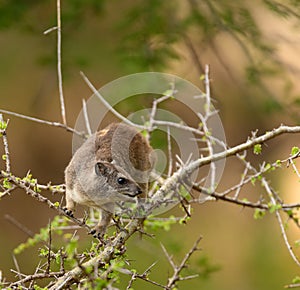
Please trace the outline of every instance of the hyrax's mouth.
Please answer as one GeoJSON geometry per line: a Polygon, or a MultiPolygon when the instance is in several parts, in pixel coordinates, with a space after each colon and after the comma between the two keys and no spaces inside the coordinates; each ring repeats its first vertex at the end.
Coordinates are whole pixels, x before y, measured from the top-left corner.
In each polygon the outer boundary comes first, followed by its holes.
{"type": "Polygon", "coordinates": [[[136,190],[135,192],[125,192],[124,195],[131,197],[135,197],[141,194],[142,194],[142,190],[138,189],[140,190],[136,190]]]}
{"type": "Polygon", "coordinates": [[[124,195],[131,197],[133,197],[138,196],[136,194],[128,193],[124,193],[124,195]]]}

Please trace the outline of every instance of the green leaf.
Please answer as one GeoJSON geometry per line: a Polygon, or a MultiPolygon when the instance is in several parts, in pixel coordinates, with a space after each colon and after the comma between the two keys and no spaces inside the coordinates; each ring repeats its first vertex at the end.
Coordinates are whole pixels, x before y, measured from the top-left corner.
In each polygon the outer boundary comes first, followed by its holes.
{"type": "Polygon", "coordinates": [[[256,182],[257,179],[254,177],[252,177],[251,180],[251,184],[254,186],[256,182]]]}
{"type": "Polygon", "coordinates": [[[35,290],[46,290],[49,288],[45,287],[46,288],[42,287],[38,286],[39,285],[34,285],[33,288],[35,290]]]}
{"type": "Polygon", "coordinates": [[[253,153],[257,155],[261,154],[262,150],[262,148],[261,144],[256,144],[253,149],[253,153]]]}
{"type": "Polygon", "coordinates": [[[282,208],[283,207],[279,204],[270,204],[268,205],[269,207],[269,212],[272,213],[273,213],[278,210],[282,208]]]}
{"type": "Polygon", "coordinates": [[[78,246],[78,238],[76,235],[75,237],[71,237],[73,238],[67,242],[69,243],[66,245],[66,252],[69,256],[73,256],[73,255],[75,252],[78,246]]]}
{"type": "Polygon", "coordinates": [[[293,278],[292,282],[293,284],[297,284],[300,283],[300,277],[298,276],[297,276],[293,278]]]}
{"type": "Polygon", "coordinates": [[[257,219],[261,219],[265,216],[266,212],[265,210],[259,209],[255,209],[254,214],[254,219],[259,220],[257,219]]]}
{"type": "Polygon", "coordinates": [[[3,121],[0,121],[0,130],[5,130],[7,127],[7,122],[3,121]]]}
{"type": "Polygon", "coordinates": [[[49,250],[45,248],[41,248],[39,252],[39,255],[43,257],[45,257],[49,254],[49,250]]]}
{"type": "Polygon", "coordinates": [[[190,219],[190,217],[186,216],[188,217],[184,217],[179,220],[179,224],[181,225],[182,224],[187,224],[187,223],[190,219]]]}
{"type": "Polygon", "coordinates": [[[269,171],[272,167],[270,163],[267,163],[265,166],[264,171],[269,171]]]}
{"type": "Polygon", "coordinates": [[[170,96],[172,99],[174,91],[171,89],[168,90],[167,90],[162,94],[165,96],[170,96]]]}
{"type": "Polygon", "coordinates": [[[273,165],[269,163],[267,163],[264,168],[265,173],[266,172],[270,172],[273,171],[278,167],[277,163],[274,165],[273,165]]]}
{"type": "Polygon", "coordinates": [[[12,184],[9,182],[7,178],[6,177],[3,181],[3,187],[6,189],[11,189],[12,188],[12,184]]]}
{"type": "Polygon", "coordinates": [[[139,132],[143,135],[143,137],[147,138],[149,134],[147,130],[143,130],[139,132]]]}
{"type": "Polygon", "coordinates": [[[294,146],[291,151],[291,154],[292,156],[298,154],[300,150],[299,147],[294,146]]]}

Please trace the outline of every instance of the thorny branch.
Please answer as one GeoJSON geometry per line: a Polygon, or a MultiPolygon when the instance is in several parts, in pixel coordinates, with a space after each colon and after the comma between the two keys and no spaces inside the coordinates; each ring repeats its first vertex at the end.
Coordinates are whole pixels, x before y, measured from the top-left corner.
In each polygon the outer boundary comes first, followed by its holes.
{"type": "MultiPolygon", "coordinates": [[[[126,288],[126,290],[128,290],[132,288],[133,283],[137,278],[154,285],[159,287],[164,288],[165,286],[159,283],[152,280],[148,277],[150,273],[152,268],[154,267],[156,263],[154,263],[148,267],[142,274],[139,274],[131,271],[130,270],[128,274],[132,275],[131,276],[131,278],[126,288]]],[[[126,270],[125,273],[127,272],[126,270]]]]}
{"type": "MultiPolygon", "coordinates": [[[[27,194],[35,199],[40,202],[45,203],[47,204],[49,208],[54,209],[61,215],[63,215],[67,217],[73,221],[75,223],[81,227],[87,229],[89,233],[91,229],[84,221],[82,221],[74,217],[67,215],[63,208],[60,207],[52,202],[47,198],[40,194],[38,188],[40,187],[36,184],[33,184],[29,182],[15,176],[10,173],[7,173],[3,171],[0,174],[0,178],[4,178],[6,181],[11,182],[14,188],[18,187],[24,190],[26,194],[27,194]]],[[[54,193],[56,191],[55,187],[54,189],[54,193]]]]}
{"type": "Polygon", "coordinates": [[[202,236],[200,236],[189,251],[185,256],[179,265],[177,266],[173,260],[173,259],[167,252],[164,246],[161,244],[163,250],[169,262],[173,269],[173,275],[168,279],[168,283],[165,287],[166,290],[170,290],[174,288],[175,287],[177,282],[180,281],[190,279],[197,277],[199,276],[197,275],[183,277],[180,275],[183,269],[187,267],[187,263],[189,259],[195,251],[199,250],[198,248],[198,244],[199,244],[202,238],[202,236]]]}

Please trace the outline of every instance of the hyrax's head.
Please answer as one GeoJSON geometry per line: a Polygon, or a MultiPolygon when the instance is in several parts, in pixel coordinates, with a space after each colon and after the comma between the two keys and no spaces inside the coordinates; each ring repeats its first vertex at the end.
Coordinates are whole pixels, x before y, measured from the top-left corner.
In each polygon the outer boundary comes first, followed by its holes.
{"type": "Polygon", "coordinates": [[[116,192],[132,197],[134,197],[143,193],[142,189],[141,189],[135,181],[120,167],[112,163],[104,161],[98,161],[95,166],[95,170],[97,175],[105,178],[107,183],[110,187],[112,189],[116,192]]]}

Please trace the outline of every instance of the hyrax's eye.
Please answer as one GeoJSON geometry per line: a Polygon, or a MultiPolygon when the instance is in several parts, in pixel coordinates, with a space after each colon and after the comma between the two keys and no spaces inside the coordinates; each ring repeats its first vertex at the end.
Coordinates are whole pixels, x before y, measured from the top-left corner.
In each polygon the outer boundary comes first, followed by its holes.
{"type": "Polygon", "coordinates": [[[118,184],[123,185],[127,183],[127,179],[122,177],[119,177],[117,180],[118,184]]]}

